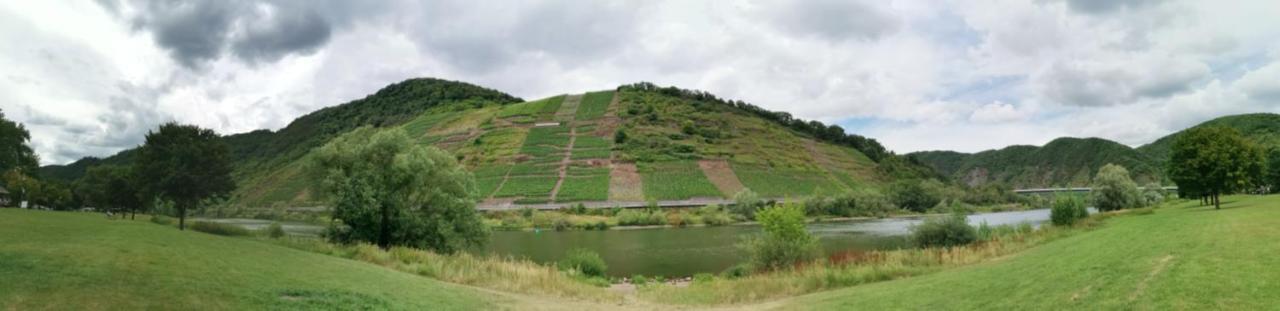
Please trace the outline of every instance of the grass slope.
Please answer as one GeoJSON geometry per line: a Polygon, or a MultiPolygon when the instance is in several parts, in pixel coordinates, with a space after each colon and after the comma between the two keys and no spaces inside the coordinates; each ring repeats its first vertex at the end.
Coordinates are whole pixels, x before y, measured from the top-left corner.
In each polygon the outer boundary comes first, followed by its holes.
{"type": "Polygon", "coordinates": [[[140,221],[106,220],[101,215],[0,209],[0,281],[0,310],[67,309],[71,310],[206,309],[232,310],[391,309],[412,310],[491,309],[504,300],[476,290],[358,262],[271,245],[250,240],[229,238],[190,231],[180,232],[173,228],[140,221]]]}
{"type": "Polygon", "coordinates": [[[799,297],[785,303],[789,309],[872,310],[902,309],[925,310],[948,309],[975,310],[1137,309],[1141,310],[1268,309],[1280,304],[1280,270],[1275,268],[1280,262],[1280,243],[1274,243],[1280,236],[1280,196],[1230,197],[1221,211],[1186,203],[1160,209],[1153,215],[1111,218],[1103,228],[1062,239],[1005,259],[912,278],[871,284],[799,297]]]}

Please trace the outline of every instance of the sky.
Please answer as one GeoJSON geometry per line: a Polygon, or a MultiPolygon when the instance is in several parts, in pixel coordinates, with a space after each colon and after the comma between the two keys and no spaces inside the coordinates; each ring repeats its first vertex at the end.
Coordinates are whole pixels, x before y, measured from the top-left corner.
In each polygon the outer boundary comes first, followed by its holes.
{"type": "Polygon", "coordinates": [[[1075,0],[983,1],[814,0],[798,1],[496,1],[474,0],[408,1],[270,1],[0,0],[0,93],[0,107],[7,118],[25,124],[43,164],[66,163],[85,156],[107,156],[141,143],[146,132],[167,121],[194,124],[228,134],[282,127],[303,114],[363,97],[391,83],[415,77],[434,77],[474,83],[527,99],[610,88],[640,81],[703,90],[805,118],[841,125],[850,132],[874,138],[893,151],[948,150],[974,152],[1017,144],[1041,145],[1057,137],[1100,137],[1135,146],[1220,115],[1280,110],[1280,1],[1075,0]]]}

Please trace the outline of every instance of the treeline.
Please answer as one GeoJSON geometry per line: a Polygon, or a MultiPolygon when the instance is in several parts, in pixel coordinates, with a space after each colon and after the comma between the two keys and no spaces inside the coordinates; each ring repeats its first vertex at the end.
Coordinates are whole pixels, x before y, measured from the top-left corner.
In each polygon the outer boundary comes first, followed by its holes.
{"type": "Polygon", "coordinates": [[[650,82],[640,82],[632,84],[620,86],[617,91],[631,90],[655,92],[665,95],[686,99],[734,107],[755,116],[768,120],[796,131],[810,135],[819,140],[835,144],[851,147],[863,153],[874,161],[878,162],[893,155],[874,139],[854,134],[850,134],[838,125],[827,125],[817,121],[807,121],[797,118],[786,112],[777,112],[768,110],[755,105],[738,100],[722,99],[710,93],[697,90],[690,90],[673,87],[660,87],[650,82]]]}

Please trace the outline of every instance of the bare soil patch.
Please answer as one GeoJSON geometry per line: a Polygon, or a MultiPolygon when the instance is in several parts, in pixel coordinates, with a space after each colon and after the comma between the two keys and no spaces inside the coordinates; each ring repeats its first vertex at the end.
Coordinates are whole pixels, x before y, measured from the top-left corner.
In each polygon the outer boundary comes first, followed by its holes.
{"type": "Polygon", "coordinates": [[[726,198],[730,198],[745,188],[733,171],[729,163],[725,160],[699,160],[698,165],[713,185],[715,185],[726,198]]]}
{"type": "Polygon", "coordinates": [[[634,163],[628,163],[614,162],[611,168],[609,192],[609,201],[615,201],[632,202],[644,200],[642,180],[634,163]]]}

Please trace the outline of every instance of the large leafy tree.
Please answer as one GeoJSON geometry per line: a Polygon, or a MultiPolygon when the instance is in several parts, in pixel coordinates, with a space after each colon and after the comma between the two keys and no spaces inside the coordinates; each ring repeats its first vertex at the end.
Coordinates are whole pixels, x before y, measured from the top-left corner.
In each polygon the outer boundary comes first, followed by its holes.
{"type": "Polygon", "coordinates": [[[3,112],[0,112],[0,171],[6,172],[15,169],[29,176],[34,176],[38,167],[38,158],[32,149],[28,144],[30,140],[30,135],[24,125],[12,121],[5,118],[3,112]]]}
{"type": "Polygon", "coordinates": [[[213,196],[226,194],[235,188],[231,176],[231,169],[228,145],[214,132],[191,125],[182,125],[170,122],[162,125],[155,131],[146,134],[145,143],[141,148],[134,167],[142,187],[148,193],[152,193],[174,202],[179,214],[180,229],[185,229],[185,216],[187,210],[193,208],[202,200],[213,196]]]}
{"type": "Polygon", "coordinates": [[[1220,208],[1220,195],[1241,191],[1258,184],[1261,178],[1265,160],[1262,150],[1234,129],[1223,127],[1210,126],[1190,129],[1178,137],[1173,144],[1167,170],[1170,178],[1178,185],[1180,193],[1202,197],[1212,203],[1216,208],[1220,208]]]}
{"type": "Polygon", "coordinates": [[[397,245],[423,248],[446,253],[455,252],[470,246],[482,244],[486,240],[487,232],[475,208],[475,185],[472,175],[461,167],[452,156],[434,147],[417,145],[401,130],[380,131],[365,127],[337,138],[314,152],[310,170],[319,177],[321,193],[331,201],[334,221],[330,237],[338,242],[372,242],[383,248],[397,245]]]}
{"type": "Polygon", "coordinates": [[[1264,178],[1264,183],[1269,189],[1270,193],[1280,193],[1280,148],[1274,148],[1268,153],[1267,166],[1264,178]]]}
{"type": "Polygon", "coordinates": [[[30,201],[30,198],[39,194],[41,190],[39,181],[23,172],[19,169],[10,169],[4,173],[2,178],[9,192],[10,204],[16,207],[21,205],[23,201],[30,201]]]}
{"type": "Polygon", "coordinates": [[[136,213],[143,203],[141,197],[138,182],[130,167],[114,165],[99,165],[88,169],[86,175],[77,182],[77,189],[88,203],[105,209],[116,210],[121,212],[130,211],[136,218],[136,213]]]}
{"type": "Polygon", "coordinates": [[[1131,178],[1127,169],[1122,166],[1114,164],[1107,164],[1101,168],[1092,182],[1095,207],[1101,211],[1109,211],[1142,206],[1144,202],[1137,185],[1131,178]]]}

